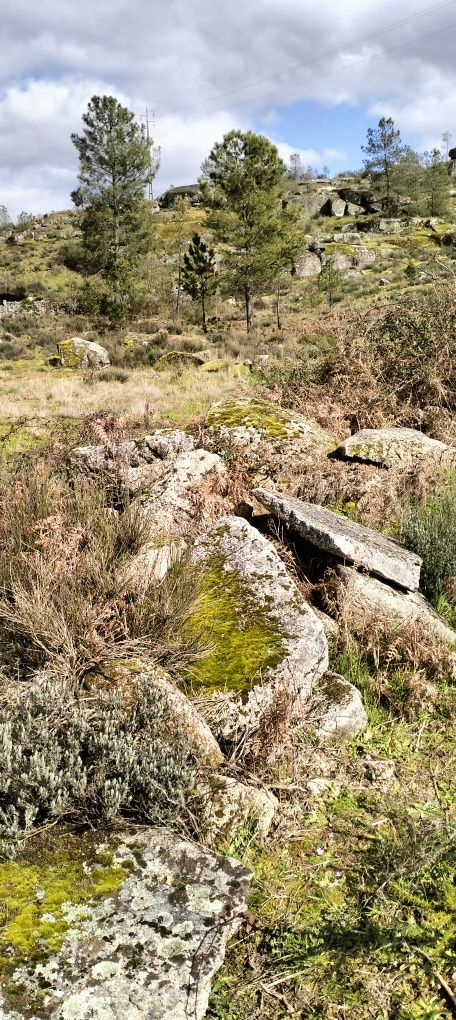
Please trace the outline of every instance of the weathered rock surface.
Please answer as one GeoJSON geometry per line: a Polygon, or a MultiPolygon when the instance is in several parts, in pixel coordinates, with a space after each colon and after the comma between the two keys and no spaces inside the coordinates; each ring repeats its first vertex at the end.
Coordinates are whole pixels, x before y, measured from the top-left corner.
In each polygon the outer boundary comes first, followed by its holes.
{"type": "Polygon", "coordinates": [[[418,627],[446,643],[452,645],[456,645],[456,634],[434,610],[424,597],[418,592],[400,592],[391,588],[377,579],[358,572],[350,568],[339,566],[336,571],[341,583],[337,596],[339,611],[350,628],[363,630],[367,626],[382,622],[387,628],[400,629],[418,627]]]}
{"type": "MultiPolygon", "coordinates": [[[[196,518],[196,492],[209,476],[221,484],[226,473],[226,467],[221,457],[214,453],[200,448],[189,452],[179,454],[171,463],[168,471],[149,487],[147,494],[141,500],[141,510],[146,517],[150,535],[164,535],[181,537],[191,531],[196,518]]],[[[202,505],[200,517],[204,520],[204,509],[202,505]]],[[[205,520],[210,521],[210,513],[205,520]]]]}
{"type": "Polygon", "coordinates": [[[163,476],[169,468],[171,463],[178,455],[193,451],[195,446],[193,438],[179,430],[164,431],[160,430],[153,434],[145,436],[142,441],[130,440],[115,444],[78,447],[73,449],[71,455],[74,464],[83,472],[90,475],[103,475],[117,479],[133,493],[137,492],[142,486],[152,483],[163,476]]]}
{"type": "Polygon", "coordinates": [[[58,346],[58,351],[64,367],[85,369],[105,366],[110,364],[109,354],[103,346],[95,342],[86,340],[79,337],[75,337],[62,341],[58,346]]]}
{"type": "Polygon", "coordinates": [[[347,680],[337,674],[328,672],[319,683],[318,690],[312,697],[309,703],[307,721],[315,727],[317,737],[322,740],[332,740],[341,741],[348,740],[364,730],[368,721],[359,690],[347,680]]]}
{"type": "Polygon", "coordinates": [[[212,844],[218,844],[221,838],[230,839],[248,822],[253,822],[259,835],[264,838],[268,835],[275,814],[279,805],[277,798],[269,790],[246,784],[228,776],[217,776],[212,782],[210,788],[203,793],[203,807],[200,819],[204,827],[204,838],[212,844]]]}
{"type": "MultiPolygon", "coordinates": [[[[239,580],[239,601],[235,638],[242,634],[253,605],[258,622],[257,641],[262,627],[279,648],[274,666],[267,665],[267,641],[265,647],[265,663],[260,658],[255,662],[254,675],[248,678],[243,691],[229,690],[229,677],[224,691],[206,706],[209,710],[208,720],[215,735],[229,741],[238,741],[242,737],[245,747],[253,747],[256,741],[264,756],[274,752],[274,741],[280,746],[292,720],[301,717],[303,708],[311,693],[313,683],[327,670],[328,656],[327,641],[322,624],[313,611],[304,601],[272,544],[244,520],[236,517],[226,517],[217,521],[207,534],[198,540],[194,548],[194,561],[202,566],[216,562],[228,578],[239,580]],[[263,614],[264,625],[258,618],[259,611],[263,614]]],[[[224,638],[228,662],[230,637],[228,621],[224,638]]],[[[204,670],[199,677],[204,684],[204,670]]]]}
{"type": "Polygon", "coordinates": [[[318,276],[321,272],[322,268],[322,263],[317,253],[310,251],[305,251],[299,258],[295,266],[295,275],[301,278],[318,276]]]}
{"type": "MultiPolygon", "coordinates": [[[[167,432],[159,431],[139,441],[131,440],[111,446],[76,447],[72,452],[72,460],[79,470],[90,476],[103,476],[128,489],[131,494],[141,493],[141,512],[147,517],[149,540],[138,562],[138,569],[149,570],[166,571],[166,559],[163,555],[158,557],[153,552],[157,545],[157,536],[170,540],[181,537],[192,525],[195,515],[195,501],[192,497],[210,475],[221,482],[227,471],[224,462],[216,453],[201,449],[195,449],[195,441],[180,430],[167,432]]],[[[201,515],[204,521],[204,508],[201,504],[201,515]]]]}
{"type": "Polygon", "coordinates": [[[425,461],[434,462],[438,465],[451,465],[456,463],[456,447],[451,447],[420,432],[409,428],[392,427],[380,429],[366,429],[349,436],[334,453],[333,456],[344,459],[352,459],[380,465],[389,468],[398,467],[408,469],[416,467],[425,461]]]}
{"type": "Polygon", "coordinates": [[[297,473],[305,462],[317,461],[337,446],[334,438],[316,423],[297,413],[264,401],[242,398],[235,400],[225,401],[212,405],[206,417],[207,442],[217,451],[223,451],[230,443],[241,447],[258,483],[269,478],[280,479],[283,485],[297,473]]]}
{"type": "Polygon", "coordinates": [[[273,514],[312,545],[340,559],[346,560],[404,588],[414,591],[418,589],[421,564],[421,558],[396,542],[339,514],[333,512],[323,507],[307,503],[280,493],[257,488],[254,492],[255,497],[273,514]]]}
{"type": "MultiPolygon", "coordinates": [[[[235,860],[206,851],[166,830],[143,829],[121,842],[115,854],[115,861],[133,869],[116,895],[94,906],[84,906],[83,919],[69,931],[60,951],[45,962],[20,967],[13,973],[13,982],[25,989],[31,1002],[39,992],[43,1006],[39,1014],[47,1020],[190,1020],[200,1020],[206,1014],[211,980],[223,961],[227,942],[239,927],[246,908],[245,898],[252,874],[235,860]]],[[[2,1003],[0,991],[0,1017],[4,1020],[21,1020],[32,1015],[2,1003]]]]}

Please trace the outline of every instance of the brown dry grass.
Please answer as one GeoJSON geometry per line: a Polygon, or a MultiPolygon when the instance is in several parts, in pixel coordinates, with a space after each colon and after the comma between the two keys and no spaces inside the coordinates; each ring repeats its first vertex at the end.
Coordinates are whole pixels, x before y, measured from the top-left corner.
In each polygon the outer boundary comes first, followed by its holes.
{"type": "Polygon", "coordinates": [[[202,413],[216,400],[236,395],[248,388],[248,378],[234,366],[215,374],[193,369],[177,374],[171,371],[157,372],[150,368],[133,369],[125,382],[102,381],[94,374],[71,371],[40,371],[24,368],[19,371],[0,371],[0,420],[35,419],[46,421],[58,416],[77,418],[99,412],[113,411],[126,413],[130,418],[156,424],[165,420],[185,425],[202,413]]]}

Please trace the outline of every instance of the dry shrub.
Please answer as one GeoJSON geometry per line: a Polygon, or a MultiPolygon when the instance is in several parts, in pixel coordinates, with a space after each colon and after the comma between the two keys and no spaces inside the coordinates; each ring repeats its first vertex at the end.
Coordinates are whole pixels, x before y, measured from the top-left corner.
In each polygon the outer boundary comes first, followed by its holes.
{"type": "Polygon", "coordinates": [[[10,676],[25,677],[37,669],[50,668],[58,675],[79,677],[100,661],[145,653],[175,670],[193,658],[193,651],[181,636],[196,582],[195,573],[184,560],[178,560],[162,582],[152,581],[136,600],[120,580],[122,568],[141,547],[147,538],[147,523],[136,508],[126,502],[122,514],[109,507],[108,493],[92,481],[56,474],[50,462],[40,460],[30,469],[3,470],[0,481],[0,638],[4,667],[10,676]]]}
{"type": "Polygon", "coordinates": [[[453,328],[456,315],[456,288],[442,284],[428,289],[425,294],[407,292],[403,297],[356,312],[347,312],[331,316],[330,329],[335,339],[334,348],[319,360],[314,372],[287,371],[280,378],[280,363],[276,367],[272,390],[279,402],[315,417],[321,424],[342,436],[359,429],[398,425],[421,428],[443,439],[455,439],[453,412],[456,406],[456,336],[453,328]]]}

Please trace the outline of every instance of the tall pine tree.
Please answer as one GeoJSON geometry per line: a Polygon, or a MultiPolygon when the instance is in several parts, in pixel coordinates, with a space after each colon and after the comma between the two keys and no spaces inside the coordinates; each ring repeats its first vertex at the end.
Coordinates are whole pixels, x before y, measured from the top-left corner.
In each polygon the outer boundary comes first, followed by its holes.
{"type": "Polygon", "coordinates": [[[366,156],[364,163],[365,169],[380,186],[385,207],[388,211],[393,209],[395,204],[394,198],[397,187],[395,180],[395,169],[403,154],[404,150],[401,140],[400,132],[395,126],[393,119],[382,117],[379,121],[377,128],[368,128],[366,145],[361,147],[366,156]]]}
{"type": "Polygon", "coordinates": [[[217,239],[227,246],[224,259],[228,284],[232,292],[242,295],[244,301],[247,330],[251,329],[253,322],[253,297],[267,286],[273,286],[284,266],[290,267],[303,242],[297,226],[295,210],[281,207],[281,190],[286,169],[275,146],[266,138],[251,132],[230,131],[215,147],[203,165],[202,191],[210,210],[207,220],[217,239]]]}
{"type": "Polygon", "coordinates": [[[89,269],[101,275],[109,284],[118,300],[123,301],[128,293],[139,258],[149,250],[151,245],[152,225],[150,210],[144,196],[145,185],[156,171],[151,154],[151,149],[143,128],[135,122],[134,115],[111,96],[93,96],[83,117],[84,130],[82,135],[72,134],[72,140],[79,154],[79,187],[71,194],[75,205],[84,210],[82,225],[83,244],[89,269]]]}

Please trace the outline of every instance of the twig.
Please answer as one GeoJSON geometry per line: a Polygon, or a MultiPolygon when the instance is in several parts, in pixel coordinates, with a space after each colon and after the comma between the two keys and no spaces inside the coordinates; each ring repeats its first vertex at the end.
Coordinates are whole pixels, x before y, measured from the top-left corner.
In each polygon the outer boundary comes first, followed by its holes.
{"type": "MultiPolygon", "coordinates": [[[[433,975],[440,986],[446,998],[452,1012],[455,1017],[456,1015],[456,995],[452,990],[449,984],[439,970],[435,967],[434,962],[425,950],[418,947],[414,947],[415,952],[421,955],[428,962],[432,969],[433,975]]],[[[409,952],[413,951],[407,943],[403,943],[409,952]]]]}

